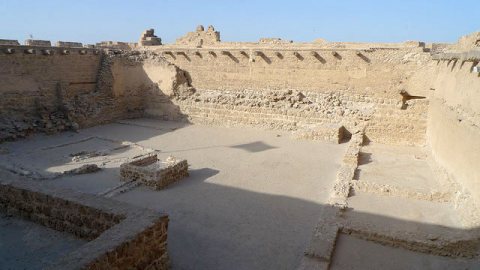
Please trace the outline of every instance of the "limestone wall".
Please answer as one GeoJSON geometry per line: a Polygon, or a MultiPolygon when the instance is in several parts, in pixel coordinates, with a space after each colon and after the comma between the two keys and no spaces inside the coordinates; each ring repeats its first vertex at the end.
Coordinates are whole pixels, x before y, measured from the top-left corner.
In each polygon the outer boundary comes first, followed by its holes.
{"type": "Polygon", "coordinates": [[[45,265],[37,265],[43,269],[169,269],[169,259],[167,249],[167,243],[168,217],[165,213],[136,207],[131,205],[101,197],[56,187],[44,182],[31,180],[4,170],[0,170],[0,211],[30,220],[53,229],[70,233],[89,242],[62,257],[57,261],[50,261],[45,265]]]}
{"type": "Polygon", "coordinates": [[[138,52],[121,53],[114,51],[103,51],[94,49],[15,46],[0,46],[0,96],[0,141],[24,137],[36,131],[51,133],[59,131],[91,126],[122,118],[137,117],[143,115],[145,91],[157,84],[152,83],[148,76],[154,76],[159,84],[166,92],[171,91],[176,74],[176,68],[162,60],[157,59],[156,69],[147,75],[141,67],[142,57],[138,52]],[[163,78],[163,70],[170,65],[170,74],[163,78]],[[163,66],[158,64],[160,60],[165,62],[163,66]]]}
{"type": "Polygon", "coordinates": [[[102,212],[94,208],[74,203],[45,194],[23,190],[7,185],[0,185],[0,211],[27,219],[58,231],[63,231],[72,234],[81,239],[92,240],[96,238],[111,227],[119,223],[124,217],[102,212]]]}
{"type": "Polygon", "coordinates": [[[72,50],[65,54],[61,50],[56,51],[49,47],[37,47],[33,49],[26,46],[18,46],[16,47],[0,47],[0,93],[0,124],[2,128],[0,140],[26,135],[35,130],[41,130],[49,132],[71,128],[71,122],[67,121],[66,111],[64,107],[66,99],[74,98],[79,95],[94,92],[97,79],[97,73],[100,63],[101,55],[89,49],[85,54],[81,54],[79,50],[72,50]]]}
{"type": "Polygon", "coordinates": [[[466,193],[470,193],[479,204],[480,200],[480,116],[480,79],[478,73],[473,72],[473,66],[477,65],[478,60],[465,62],[454,59],[438,60],[436,67],[436,79],[430,103],[427,134],[427,141],[437,162],[442,166],[451,177],[465,189],[466,193]]]}
{"type": "MultiPolygon", "coordinates": [[[[429,85],[425,80],[431,69],[430,53],[424,52],[423,47],[400,44],[396,47],[381,48],[358,44],[339,45],[291,44],[266,45],[254,44],[219,44],[221,45],[199,48],[172,46],[163,46],[154,50],[164,55],[166,59],[186,72],[191,84],[196,90],[195,95],[172,100],[183,115],[188,115],[192,122],[212,122],[236,124],[256,124],[271,128],[297,129],[299,125],[315,123],[325,124],[343,122],[348,126],[359,120],[357,116],[361,115],[361,120],[367,120],[366,136],[373,141],[398,144],[424,144],[428,99],[411,99],[412,96],[425,97],[429,85]],[[292,91],[301,96],[303,100],[286,103],[274,93],[292,91]]],[[[149,100],[148,108],[162,107],[154,97],[149,100]]],[[[150,110],[146,110],[151,115],[166,116],[150,110]]]]}

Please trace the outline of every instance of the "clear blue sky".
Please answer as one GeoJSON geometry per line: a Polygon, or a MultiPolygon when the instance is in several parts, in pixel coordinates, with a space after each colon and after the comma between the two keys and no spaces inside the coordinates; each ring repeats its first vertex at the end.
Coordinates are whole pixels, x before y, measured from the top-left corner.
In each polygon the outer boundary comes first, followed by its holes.
{"type": "Polygon", "coordinates": [[[189,31],[193,31],[198,24],[213,25],[219,30],[223,41],[256,41],[261,37],[279,37],[296,41],[310,41],[316,38],[324,38],[330,41],[352,41],[397,42],[412,40],[447,42],[455,42],[461,35],[480,30],[480,21],[478,15],[480,8],[480,0],[323,0],[298,0],[294,1],[276,0],[205,0],[201,1],[185,0],[136,0],[125,1],[119,0],[67,0],[57,1],[39,0],[35,1],[7,0],[0,0],[0,38],[24,40],[31,34],[37,39],[76,41],[87,43],[93,43],[105,40],[124,41],[136,41],[143,30],[147,28],[155,28],[157,34],[165,42],[171,42],[189,31]]]}

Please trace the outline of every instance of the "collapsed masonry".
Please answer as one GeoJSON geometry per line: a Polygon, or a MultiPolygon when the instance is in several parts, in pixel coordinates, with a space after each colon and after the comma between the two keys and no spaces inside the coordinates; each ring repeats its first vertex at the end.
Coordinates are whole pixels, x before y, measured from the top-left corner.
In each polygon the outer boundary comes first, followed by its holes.
{"type": "MultiPolygon", "coordinates": [[[[238,43],[220,42],[220,33],[209,27],[207,31],[201,26],[178,40],[175,44],[162,45],[152,30],[145,31],[139,43],[142,47],[125,45],[124,49],[72,48],[52,48],[49,42],[21,46],[13,41],[3,40],[0,44],[0,92],[3,98],[0,102],[0,141],[19,139],[37,131],[49,133],[92,126],[120,119],[144,116],[211,125],[247,126],[294,131],[298,138],[328,140],[336,143],[351,139],[344,165],[339,173],[336,189],[332,198],[332,205],[347,208],[350,189],[366,190],[372,187],[352,182],[358,163],[360,148],[368,142],[396,145],[427,146],[437,166],[458,186],[450,200],[460,209],[471,210],[470,227],[476,226],[476,209],[480,202],[478,159],[480,144],[476,138],[480,135],[480,82],[478,76],[480,57],[480,39],[478,33],[461,38],[457,44],[426,44],[421,42],[389,43],[339,43],[322,40],[311,43],[282,42],[276,39],[263,39],[258,43],[238,43]]],[[[459,251],[462,257],[475,256],[469,238],[442,238],[438,241],[429,240],[427,235],[410,235],[408,239],[392,239],[378,234],[361,232],[334,220],[331,227],[325,228],[334,241],[339,229],[386,242],[402,243],[412,249],[453,256],[458,243],[469,243],[468,248],[459,251]]],[[[328,261],[333,247],[325,248],[314,240],[309,255],[328,261]]],[[[409,193],[392,187],[384,188],[391,194],[421,198],[438,198],[431,194],[409,193]]]]}

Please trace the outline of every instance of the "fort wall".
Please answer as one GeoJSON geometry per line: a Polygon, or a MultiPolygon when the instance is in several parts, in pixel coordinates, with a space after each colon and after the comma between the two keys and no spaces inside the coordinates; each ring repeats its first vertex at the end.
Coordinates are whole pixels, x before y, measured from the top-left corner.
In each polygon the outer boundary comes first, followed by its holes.
{"type": "Polygon", "coordinates": [[[480,179],[477,163],[480,144],[475,140],[479,133],[480,100],[478,74],[478,34],[464,37],[458,45],[445,46],[434,51],[444,56],[432,55],[422,42],[372,44],[323,42],[305,43],[275,42],[249,43],[220,42],[219,32],[198,30],[175,45],[144,46],[141,50],[125,51],[106,49],[0,45],[0,93],[3,97],[0,101],[1,140],[25,136],[34,131],[52,132],[104,123],[117,119],[141,116],[151,116],[171,120],[187,119],[192,122],[218,125],[249,126],[306,132],[320,130],[333,124],[345,127],[347,133],[356,130],[357,126],[365,127],[365,136],[370,141],[390,144],[429,145],[435,158],[448,174],[476,197],[480,199],[480,189],[475,187],[480,179]],[[459,54],[441,54],[445,49],[459,49],[459,54]],[[208,33],[216,33],[213,42],[205,42],[208,33]]]}
{"type": "Polygon", "coordinates": [[[478,204],[480,200],[480,172],[479,168],[480,162],[480,143],[478,139],[480,135],[480,82],[479,73],[473,71],[474,66],[478,65],[478,60],[462,61],[458,56],[449,58],[439,59],[436,65],[436,79],[431,97],[428,120],[427,139],[429,145],[436,160],[457,183],[475,198],[478,204]]]}
{"type": "MultiPolygon", "coordinates": [[[[424,144],[428,103],[428,99],[408,99],[412,96],[425,97],[428,83],[424,75],[430,72],[431,66],[430,54],[424,51],[424,47],[407,44],[390,45],[385,48],[370,46],[366,44],[347,44],[340,48],[311,44],[285,44],[274,45],[225,43],[217,46],[197,48],[173,46],[155,47],[155,51],[184,71],[196,93],[192,98],[180,98],[173,101],[180,109],[183,115],[188,115],[192,122],[258,125],[270,128],[277,128],[293,130],[306,127],[312,124],[326,124],[343,122],[348,130],[359,121],[368,120],[366,135],[373,141],[398,144],[424,144]],[[279,100],[276,96],[287,95],[291,92],[303,99],[284,103],[285,99],[295,99],[299,97],[283,97],[279,100]]],[[[149,107],[162,107],[154,99],[150,99],[149,107]]],[[[146,112],[157,115],[152,109],[146,112]]]]}
{"type": "Polygon", "coordinates": [[[21,46],[11,47],[1,46],[0,51],[0,79],[2,83],[0,87],[1,98],[0,103],[0,121],[2,128],[2,140],[9,137],[22,136],[37,130],[48,132],[53,132],[70,128],[72,123],[66,120],[65,110],[60,110],[65,104],[67,99],[75,99],[76,96],[89,94],[95,91],[98,69],[100,65],[101,57],[100,52],[91,50],[69,49],[70,50],[59,49],[55,50],[51,47],[39,47],[21,46]]]}
{"type": "MultiPolygon", "coordinates": [[[[134,74],[135,65],[139,65],[136,53],[117,55],[115,51],[80,48],[71,48],[19,46],[0,46],[0,93],[2,97],[0,101],[0,141],[24,137],[33,132],[38,131],[49,133],[106,123],[115,119],[143,116],[145,94],[144,90],[152,85],[152,81],[146,77],[144,72],[134,74]],[[135,84],[126,91],[124,85],[135,84]]],[[[157,65],[157,74],[164,70],[157,65]]],[[[172,72],[176,73],[176,69],[171,64],[172,72]]],[[[169,76],[174,78],[175,74],[169,76]]]]}

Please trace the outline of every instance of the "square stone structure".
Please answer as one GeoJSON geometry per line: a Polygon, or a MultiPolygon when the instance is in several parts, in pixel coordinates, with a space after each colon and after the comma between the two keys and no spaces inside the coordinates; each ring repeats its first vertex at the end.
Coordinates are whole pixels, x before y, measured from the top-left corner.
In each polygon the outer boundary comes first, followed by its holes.
{"type": "Polygon", "coordinates": [[[160,270],[169,269],[170,265],[167,250],[168,215],[162,212],[142,208],[96,196],[58,187],[37,181],[33,181],[0,169],[0,211],[12,215],[26,219],[49,228],[71,234],[88,242],[59,260],[43,265],[41,269],[143,269],[160,270]]]}
{"type": "Polygon", "coordinates": [[[149,154],[149,155],[138,158],[130,162],[122,164],[120,167],[120,173],[123,181],[140,181],[144,184],[156,190],[160,190],[163,189],[172,183],[176,182],[189,175],[188,172],[188,165],[187,160],[180,160],[173,157],[169,157],[164,161],[159,160],[156,154],[149,154]]]}

